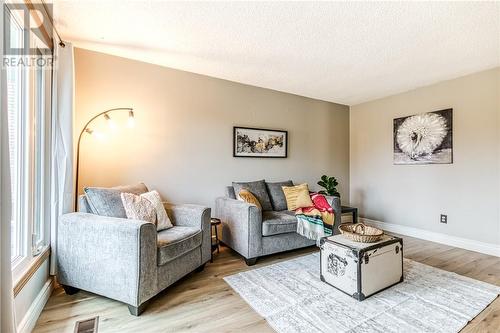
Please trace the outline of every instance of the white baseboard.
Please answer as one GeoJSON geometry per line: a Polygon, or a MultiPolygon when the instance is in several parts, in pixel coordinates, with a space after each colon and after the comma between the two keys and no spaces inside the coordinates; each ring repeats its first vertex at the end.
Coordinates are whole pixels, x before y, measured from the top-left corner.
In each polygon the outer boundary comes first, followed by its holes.
{"type": "Polygon", "coordinates": [[[394,224],[363,218],[359,218],[360,221],[366,224],[374,226],[381,229],[403,235],[443,244],[464,249],[500,257],[500,245],[489,243],[458,237],[416,228],[412,227],[394,224]]]}
{"type": "Polygon", "coordinates": [[[19,324],[17,331],[20,333],[28,333],[32,332],[40,315],[52,292],[53,288],[53,280],[51,277],[45,284],[29,308],[27,312],[24,317],[19,324]]]}

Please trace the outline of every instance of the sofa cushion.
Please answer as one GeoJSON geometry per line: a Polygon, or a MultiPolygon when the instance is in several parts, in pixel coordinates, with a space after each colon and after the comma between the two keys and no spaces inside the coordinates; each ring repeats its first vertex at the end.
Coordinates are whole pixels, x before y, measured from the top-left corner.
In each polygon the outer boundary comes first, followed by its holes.
{"type": "Polygon", "coordinates": [[[148,192],[146,185],[142,183],[134,185],[119,186],[110,188],[94,187],[87,187],[84,189],[89,207],[92,213],[98,215],[111,217],[126,218],[126,213],[121,198],[121,193],[132,193],[138,195],[148,192]]]}
{"type": "Polygon", "coordinates": [[[262,232],[263,236],[268,236],[287,233],[296,232],[297,228],[297,219],[294,213],[290,211],[269,211],[263,212],[262,221],[262,232]]]}
{"type": "Polygon", "coordinates": [[[271,211],[273,210],[264,180],[258,180],[260,181],[246,182],[234,182],[232,183],[235,193],[238,194],[242,188],[246,189],[252,193],[256,197],[260,203],[263,211],[271,211]]]}
{"type": "Polygon", "coordinates": [[[157,262],[159,266],[163,265],[173,260],[198,247],[201,246],[202,240],[202,234],[200,229],[195,227],[175,226],[174,227],[158,232],[157,237],[157,262]]]}
{"type": "Polygon", "coordinates": [[[282,211],[287,210],[287,204],[285,196],[282,187],[285,186],[293,186],[293,183],[290,179],[289,181],[277,182],[270,183],[266,181],[266,186],[273,208],[273,210],[278,211],[282,211]]]}

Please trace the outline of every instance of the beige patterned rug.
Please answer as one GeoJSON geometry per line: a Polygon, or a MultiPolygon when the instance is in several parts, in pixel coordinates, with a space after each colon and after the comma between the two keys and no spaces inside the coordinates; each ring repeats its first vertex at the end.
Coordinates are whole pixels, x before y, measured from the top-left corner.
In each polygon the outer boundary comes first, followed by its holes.
{"type": "Polygon", "coordinates": [[[404,282],[359,302],[319,280],[319,252],[294,259],[226,277],[225,281],[256,311],[279,333],[307,332],[357,332],[409,333],[414,332],[458,332],[493,301],[500,293],[499,287],[405,259],[404,264],[404,282]]]}

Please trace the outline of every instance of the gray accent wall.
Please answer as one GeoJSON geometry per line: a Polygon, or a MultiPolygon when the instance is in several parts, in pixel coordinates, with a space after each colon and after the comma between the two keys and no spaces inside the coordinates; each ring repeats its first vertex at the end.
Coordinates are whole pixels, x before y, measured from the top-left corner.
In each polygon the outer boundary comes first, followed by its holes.
{"type": "Polygon", "coordinates": [[[500,219],[499,215],[500,165],[500,67],[362,104],[351,106],[350,119],[350,201],[359,208],[361,216],[384,222],[402,225],[493,244],[500,244],[500,219]],[[393,119],[399,117],[453,107],[453,160],[453,164],[443,165],[393,165],[393,119]],[[440,214],[448,214],[448,223],[442,225],[439,221],[440,214]]]}
{"type": "Polygon", "coordinates": [[[92,115],[112,107],[134,107],[136,116],[136,125],[134,130],[126,128],[127,114],[110,113],[119,128],[116,132],[111,132],[102,118],[92,127],[109,135],[101,140],[85,135],[82,142],[80,173],[80,194],[83,186],[111,186],[144,182],[151,189],[157,189],[165,199],[178,203],[197,203],[214,207],[215,197],[224,195],[224,187],[234,181],[247,181],[263,179],[270,181],[292,180],[296,183],[307,182],[316,190],[316,182],[322,174],[335,175],[340,183],[340,192],[345,199],[349,198],[349,110],[347,106],[232,82],[82,49],[75,49],[76,118],[75,123],[75,136],[92,115]],[[289,150],[287,159],[234,158],[232,154],[233,126],[258,127],[287,130],[289,135],[289,150]]]}

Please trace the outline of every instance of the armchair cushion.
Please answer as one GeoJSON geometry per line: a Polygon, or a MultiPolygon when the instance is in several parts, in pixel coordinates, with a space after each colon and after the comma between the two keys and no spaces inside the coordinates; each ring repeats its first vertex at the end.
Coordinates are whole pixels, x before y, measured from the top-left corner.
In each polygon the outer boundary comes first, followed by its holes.
{"type": "Polygon", "coordinates": [[[287,203],[284,192],[282,188],[284,186],[289,186],[287,187],[293,186],[293,183],[290,179],[289,181],[277,182],[272,183],[266,182],[266,186],[268,191],[273,208],[276,211],[282,211],[287,210],[287,203]]]}
{"type": "Polygon", "coordinates": [[[91,213],[102,216],[122,218],[127,218],[126,213],[121,198],[121,192],[137,194],[137,195],[148,192],[146,185],[142,183],[134,185],[119,186],[110,188],[94,187],[86,187],[84,190],[91,213]]]}
{"type": "Polygon", "coordinates": [[[234,182],[232,183],[234,191],[237,196],[241,189],[245,189],[249,191],[257,198],[261,205],[263,211],[269,211],[273,210],[269,196],[266,187],[264,179],[259,181],[247,182],[234,182]]]}
{"type": "Polygon", "coordinates": [[[262,213],[262,236],[269,236],[287,233],[296,232],[297,228],[297,219],[292,211],[279,211],[281,212],[273,211],[268,211],[262,213]]]}
{"type": "Polygon", "coordinates": [[[202,241],[202,230],[198,227],[174,226],[174,227],[158,232],[157,243],[158,252],[157,259],[158,266],[161,266],[183,255],[201,245],[202,241]]]}
{"type": "Polygon", "coordinates": [[[232,199],[237,199],[234,190],[233,186],[226,186],[225,189],[225,196],[232,199]]]}

